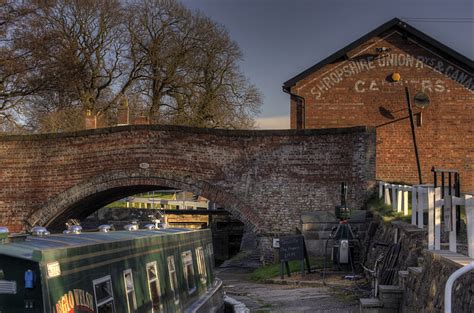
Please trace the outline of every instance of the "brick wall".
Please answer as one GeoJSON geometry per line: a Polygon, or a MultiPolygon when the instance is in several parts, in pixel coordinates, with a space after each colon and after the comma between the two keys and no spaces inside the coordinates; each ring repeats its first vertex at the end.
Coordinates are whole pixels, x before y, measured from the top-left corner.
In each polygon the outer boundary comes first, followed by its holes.
{"type": "MultiPolygon", "coordinates": [[[[474,82],[472,74],[452,59],[443,58],[424,43],[403,36],[399,30],[391,29],[374,37],[347,53],[347,58],[326,65],[298,82],[291,88],[292,92],[305,98],[306,105],[305,120],[306,128],[321,128],[346,127],[361,125],[376,127],[377,133],[376,148],[377,152],[376,179],[414,183],[418,182],[416,162],[412,141],[404,88],[409,87],[412,98],[417,91],[423,91],[430,97],[431,103],[426,109],[415,108],[414,113],[422,112],[422,126],[416,129],[424,182],[433,182],[430,170],[432,166],[460,170],[463,191],[474,191],[474,128],[472,123],[474,119],[474,82]],[[391,82],[390,75],[395,72],[400,73],[402,79],[398,82],[391,82]],[[387,53],[378,54],[375,49],[383,47],[390,49],[387,53]]],[[[291,99],[291,127],[296,128],[295,102],[291,99]]]]}
{"type": "Polygon", "coordinates": [[[361,206],[374,180],[375,158],[374,148],[375,132],[364,127],[342,129],[287,131],[237,131],[197,129],[183,127],[138,125],[84,131],[73,133],[0,137],[0,224],[8,226],[17,231],[35,224],[63,229],[66,218],[83,218],[105,204],[131,194],[166,187],[182,189],[197,193],[223,206],[259,234],[293,233],[300,224],[301,212],[316,210],[331,210],[339,203],[340,182],[347,181],[349,185],[349,202],[353,207],[361,206]]]}

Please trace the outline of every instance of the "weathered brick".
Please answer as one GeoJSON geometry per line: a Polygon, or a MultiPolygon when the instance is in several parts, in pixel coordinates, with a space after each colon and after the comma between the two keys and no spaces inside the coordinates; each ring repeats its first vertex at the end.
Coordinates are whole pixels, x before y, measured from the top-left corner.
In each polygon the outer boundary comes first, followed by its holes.
{"type": "MultiPolygon", "coordinates": [[[[377,152],[376,179],[412,183],[418,183],[418,175],[411,133],[404,87],[408,87],[411,93],[411,99],[419,90],[424,92],[430,97],[430,105],[422,110],[413,105],[415,114],[422,112],[422,126],[416,128],[416,133],[424,182],[432,183],[431,166],[459,170],[461,175],[461,185],[463,192],[474,191],[474,101],[472,68],[467,68],[452,57],[444,56],[426,43],[410,35],[404,36],[401,29],[395,27],[369,39],[346,53],[347,57],[325,65],[299,81],[291,88],[291,92],[305,98],[304,128],[313,129],[366,125],[377,128],[376,148],[377,152]],[[401,82],[392,82],[389,77],[396,72],[401,75],[401,82]],[[387,54],[379,54],[376,49],[383,47],[390,49],[387,54]]],[[[291,127],[296,128],[296,100],[293,96],[290,102],[291,114],[291,127]]]]}
{"type": "Polygon", "coordinates": [[[300,217],[302,212],[318,210],[332,210],[340,201],[340,183],[344,181],[349,184],[349,204],[355,208],[362,205],[375,178],[375,130],[363,127],[345,129],[266,131],[233,131],[150,125],[136,125],[71,133],[18,136],[0,136],[0,224],[10,226],[14,232],[38,224],[62,230],[66,218],[83,218],[107,203],[132,194],[163,187],[183,189],[200,194],[230,211],[261,235],[291,233],[301,226],[300,217]]]}

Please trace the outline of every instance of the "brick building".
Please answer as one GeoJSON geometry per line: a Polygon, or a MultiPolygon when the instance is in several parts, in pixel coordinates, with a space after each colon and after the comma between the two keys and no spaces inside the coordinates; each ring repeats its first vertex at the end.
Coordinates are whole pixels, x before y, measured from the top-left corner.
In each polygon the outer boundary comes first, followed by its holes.
{"type": "Polygon", "coordinates": [[[431,167],[460,170],[462,192],[474,191],[474,94],[473,61],[398,19],[393,19],[374,30],[284,83],[283,90],[290,94],[291,116],[291,129],[348,127],[358,125],[372,126],[376,128],[376,179],[418,183],[418,173],[407,105],[405,87],[408,87],[413,108],[416,136],[424,184],[432,182],[431,167]]]}

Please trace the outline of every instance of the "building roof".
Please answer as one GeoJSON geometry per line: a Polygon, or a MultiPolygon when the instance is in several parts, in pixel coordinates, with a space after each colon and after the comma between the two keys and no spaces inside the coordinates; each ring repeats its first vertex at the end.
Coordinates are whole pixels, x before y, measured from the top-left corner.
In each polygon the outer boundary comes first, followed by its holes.
{"type": "Polygon", "coordinates": [[[439,54],[450,58],[454,60],[471,73],[473,72],[473,60],[472,60],[450,48],[401,20],[397,18],[394,18],[387,22],[353,42],[331,55],[307,69],[290,79],[283,84],[283,90],[287,92],[299,81],[305,78],[320,69],[324,66],[345,57],[347,53],[373,37],[378,35],[392,28],[397,28],[409,37],[415,38],[430,45],[439,54]]]}
{"type": "Polygon", "coordinates": [[[193,232],[197,232],[196,230],[192,230],[181,228],[167,228],[169,229],[151,230],[123,231],[97,232],[84,232],[80,234],[54,234],[46,236],[28,236],[23,240],[15,240],[9,243],[0,244],[0,256],[5,255],[18,258],[36,261],[40,260],[42,254],[53,250],[74,248],[91,245],[103,244],[115,242],[128,241],[132,242],[146,238],[164,236],[169,236],[173,234],[178,234],[193,232]]]}

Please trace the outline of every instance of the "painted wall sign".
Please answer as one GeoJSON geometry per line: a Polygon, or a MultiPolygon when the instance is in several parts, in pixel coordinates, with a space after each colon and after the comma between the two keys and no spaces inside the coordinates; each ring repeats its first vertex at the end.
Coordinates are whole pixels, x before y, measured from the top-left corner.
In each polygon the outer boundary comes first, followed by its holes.
{"type": "Polygon", "coordinates": [[[345,61],[345,65],[339,66],[320,77],[316,85],[310,91],[318,100],[324,92],[328,91],[333,87],[337,85],[345,78],[352,77],[360,73],[375,69],[376,68],[392,67],[424,68],[430,68],[457,82],[470,90],[474,90],[474,83],[472,75],[459,69],[447,62],[436,58],[430,58],[423,56],[415,56],[400,53],[398,54],[388,54],[382,57],[369,56],[358,60],[345,61]]]}
{"type": "MultiPolygon", "coordinates": [[[[381,86],[389,86],[387,85],[393,86],[394,83],[391,83],[384,80],[357,80],[354,85],[354,90],[358,93],[362,93],[374,91],[380,91],[381,86]]],[[[413,81],[413,80],[409,81],[410,83],[419,84],[421,85],[421,92],[431,92],[442,93],[446,91],[449,92],[445,85],[445,82],[441,80],[432,80],[428,79],[426,80],[420,80],[422,81],[417,80],[413,81]]]]}
{"type": "Polygon", "coordinates": [[[53,309],[53,313],[89,313],[94,312],[94,307],[93,296],[89,293],[81,289],[74,289],[73,291],[69,291],[62,296],[57,302],[53,309]]]}

